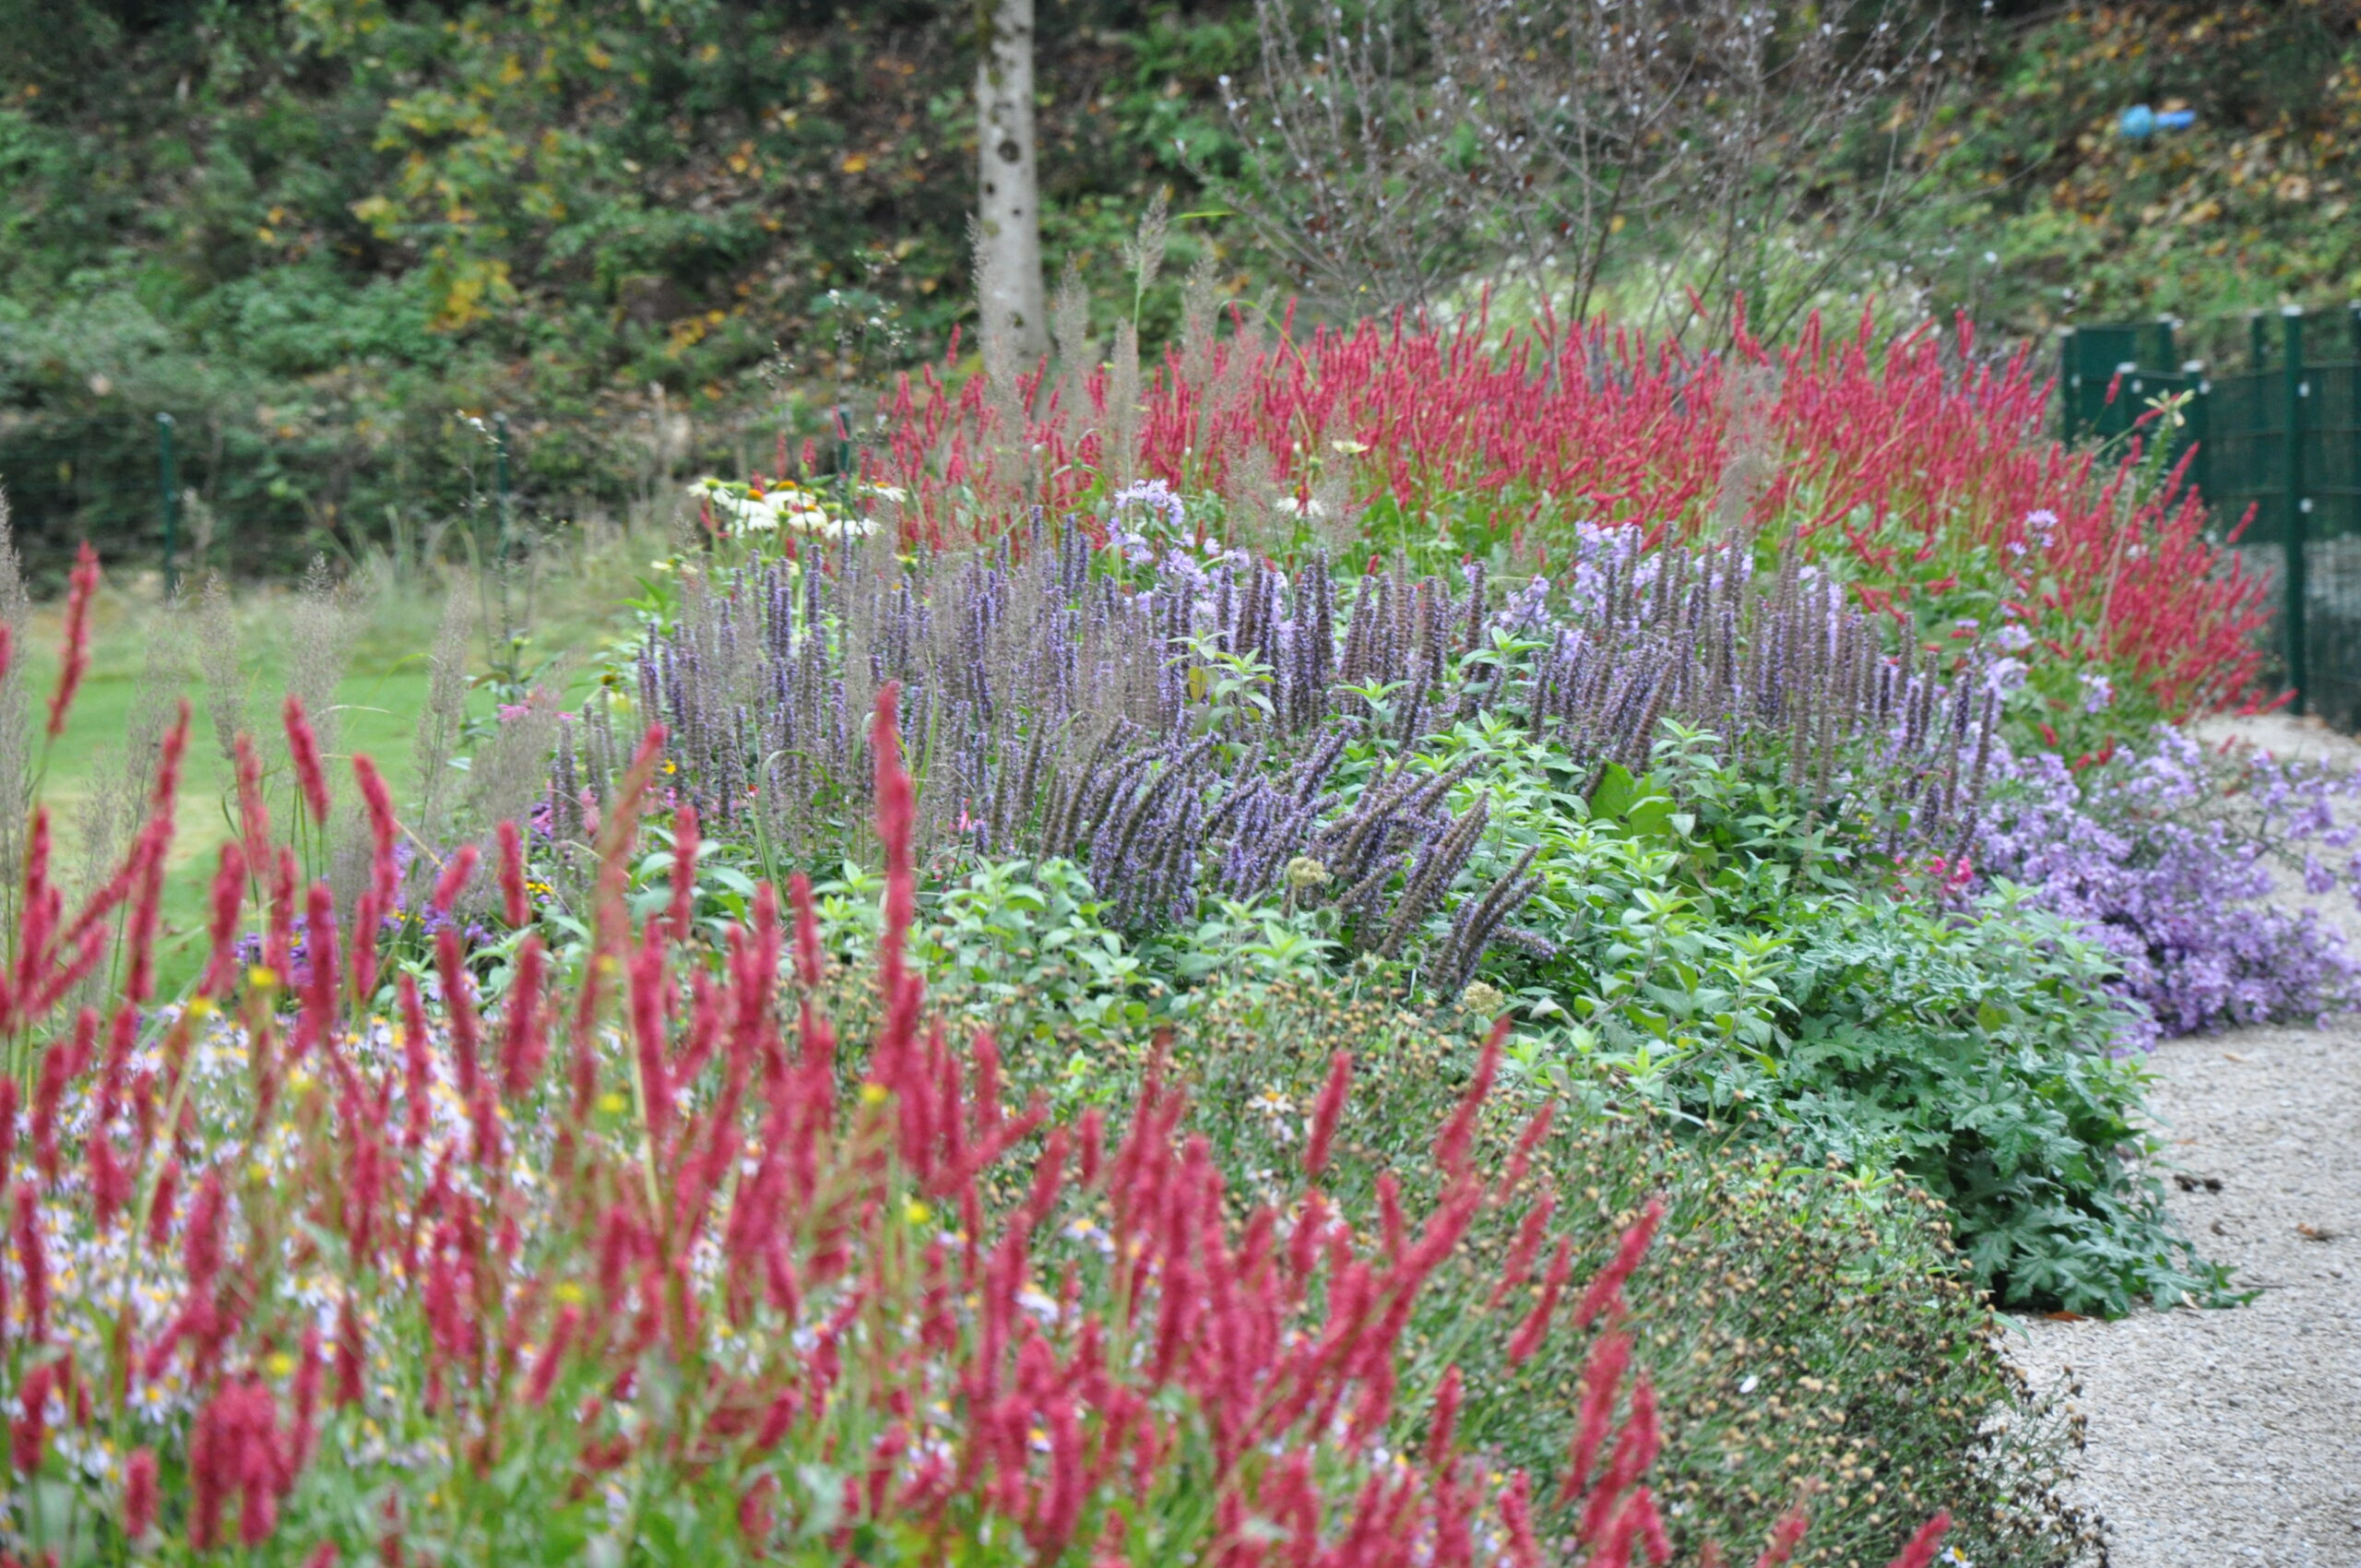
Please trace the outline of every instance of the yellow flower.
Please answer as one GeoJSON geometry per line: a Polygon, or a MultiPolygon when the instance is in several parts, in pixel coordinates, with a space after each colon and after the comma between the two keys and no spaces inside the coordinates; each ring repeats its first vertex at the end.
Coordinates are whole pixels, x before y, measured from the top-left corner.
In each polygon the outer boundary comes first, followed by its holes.
{"type": "Polygon", "coordinates": [[[626,1110],[628,1103],[623,1096],[619,1093],[611,1091],[600,1097],[598,1107],[604,1112],[611,1115],[621,1114],[626,1110]]]}
{"type": "Polygon", "coordinates": [[[586,1298],[586,1293],[579,1285],[569,1280],[557,1285],[552,1293],[555,1299],[562,1304],[580,1304],[586,1298]]]}
{"type": "Polygon", "coordinates": [[[200,995],[192,999],[187,1005],[186,1012],[191,1017],[201,1018],[212,1016],[217,1011],[215,1003],[208,997],[200,995]]]}
{"type": "Polygon", "coordinates": [[[907,1220],[913,1226],[924,1225],[931,1218],[931,1210],[924,1204],[914,1199],[906,1202],[905,1212],[907,1220]]]}
{"type": "Polygon", "coordinates": [[[292,1357],[283,1351],[274,1353],[267,1359],[267,1367],[273,1376],[283,1378],[291,1375],[295,1369],[295,1362],[292,1357]]]}
{"type": "Polygon", "coordinates": [[[882,1104],[888,1097],[888,1092],[884,1085],[873,1082],[865,1082],[860,1087],[860,1094],[862,1103],[872,1105],[882,1104]]]}
{"type": "Polygon", "coordinates": [[[257,965],[250,968],[247,974],[247,981],[252,988],[262,991],[273,990],[278,986],[279,978],[275,970],[266,966],[257,965]]]}

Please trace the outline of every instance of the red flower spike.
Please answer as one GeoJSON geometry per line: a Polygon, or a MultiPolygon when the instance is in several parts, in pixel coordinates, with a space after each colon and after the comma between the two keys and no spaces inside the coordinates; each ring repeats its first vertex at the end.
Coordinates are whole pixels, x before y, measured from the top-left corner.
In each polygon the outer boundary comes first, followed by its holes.
{"type": "Polygon", "coordinates": [[[534,1366],[527,1393],[527,1403],[537,1409],[547,1403],[564,1359],[581,1322],[582,1313],[578,1306],[567,1303],[561,1311],[552,1326],[550,1337],[534,1366]]]}
{"type": "Polygon", "coordinates": [[[1805,1535],[1808,1526],[1808,1516],[1804,1505],[1799,1502],[1782,1515],[1774,1526],[1766,1548],[1755,1562],[1754,1568],[1785,1568],[1805,1535]]]}
{"type": "Polygon", "coordinates": [[[790,903],[795,918],[795,948],[798,981],[807,990],[816,987],[821,980],[823,965],[819,932],[810,880],[800,870],[791,876],[789,885],[790,903]]]}
{"type": "Polygon", "coordinates": [[[39,1363],[24,1375],[20,1388],[20,1413],[11,1423],[10,1460],[17,1473],[29,1479],[39,1473],[45,1451],[48,1429],[46,1408],[60,1362],[39,1363]]]}
{"type": "Polygon", "coordinates": [[[498,826],[496,834],[500,857],[499,881],[503,897],[504,920],[513,928],[521,929],[531,921],[532,911],[527,889],[522,837],[516,824],[512,820],[504,820],[498,826]]]}
{"type": "Polygon", "coordinates": [[[1304,1157],[1305,1175],[1315,1180],[1323,1172],[1331,1155],[1334,1140],[1349,1091],[1352,1064],[1351,1053],[1341,1050],[1332,1055],[1328,1074],[1316,1104],[1311,1134],[1304,1157]]]}
{"type": "Polygon", "coordinates": [[[523,1097],[546,1063],[546,1016],[542,992],[546,973],[546,953],[538,932],[527,934],[518,951],[504,1009],[502,1051],[503,1090],[512,1100],[523,1097]]]}
{"type": "Polygon", "coordinates": [[[1446,1369],[1436,1396],[1434,1412],[1430,1422],[1425,1462],[1430,1469],[1440,1469],[1452,1460],[1463,1393],[1462,1378],[1458,1366],[1454,1364],[1446,1369]]]}
{"type": "Polygon", "coordinates": [[[282,719],[301,799],[316,827],[326,823],[329,814],[330,796],[323,767],[317,738],[300,696],[290,692],[282,705],[282,719]]]}
{"type": "Polygon", "coordinates": [[[1619,1314],[1622,1309],[1621,1287],[1636,1269],[1664,1217],[1665,1207],[1660,1199],[1650,1199],[1638,1220],[1624,1233],[1615,1257],[1591,1283],[1574,1317],[1578,1326],[1588,1327],[1604,1313],[1619,1314]]]}
{"type": "Polygon", "coordinates": [[[209,900],[208,935],[212,945],[208,966],[198,989],[202,994],[218,999],[234,986],[237,979],[236,944],[243,911],[246,880],[246,855],[235,838],[223,842],[209,900]]]}
{"type": "Polygon", "coordinates": [[[1478,1113],[1495,1081],[1501,1050],[1512,1021],[1506,1016],[1497,1019],[1481,1050],[1476,1074],[1452,1117],[1437,1138],[1434,1152],[1435,1162],[1446,1172],[1455,1176],[1465,1171],[1478,1113]]]}
{"type": "Polygon", "coordinates": [[[1553,1123],[1556,1101],[1548,1101],[1534,1114],[1522,1133],[1502,1172],[1496,1193],[1497,1201],[1510,1201],[1528,1172],[1534,1153],[1546,1138],[1553,1123]]]}
{"type": "Polygon", "coordinates": [[[1571,1446],[1568,1470],[1556,1494],[1560,1506],[1578,1499],[1588,1490],[1594,1465],[1608,1432],[1623,1374],[1629,1363],[1632,1342],[1627,1334],[1611,1333],[1601,1336],[1593,1345],[1581,1377],[1583,1392],[1575,1434],[1571,1446]]]}
{"type": "Polygon", "coordinates": [[[1934,1562],[1936,1551],[1952,1521],[1948,1510],[1939,1512],[1925,1523],[1899,1554],[1889,1563],[1889,1568],[1928,1568],[1934,1562]]]}
{"type": "Polygon", "coordinates": [[[46,1342],[48,1335],[49,1281],[46,1248],[41,1224],[39,1197],[30,1182],[20,1182],[15,1190],[13,1220],[15,1246],[20,1268],[29,1340],[35,1345],[46,1342]]]}
{"type": "Polygon", "coordinates": [[[461,845],[444,864],[432,891],[430,907],[435,914],[448,917],[461,893],[473,875],[480,858],[478,849],[472,843],[461,845]]]}
{"type": "Polygon", "coordinates": [[[1558,1301],[1571,1274],[1571,1241],[1560,1237],[1545,1277],[1539,1298],[1507,1348],[1511,1366],[1520,1365],[1538,1348],[1548,1331],[1558,1301]]]}
{"type": "Polygon", "coordinates": [[[154,1526],[158,1514],[158,1459],[152,1448],[144,1447],[135,1450],[126,1463],[122,1528],[126,1538],[135,1542],[142,1540],[154,1526]]]}
{"type": "Polygon", "coordinates": [[[49,702],[46,734],[53,741],[61,735],[75,697],[89,666],[89,617],[91,602],[101,580],[98,555],[87,540],[79,545],[76,564],[69,574],[67,603],[58,679],[49,702]]]}
{"type": "Polygon", "coordinates": [[[1502,1274],[1487,1301],[1488,1308],[1497,1308],[1510,1294],[1526,1281],[1558,1203],[1554,1194],[1546,1194],[1524,1218],[1504,1265],[1502,1274]]]}

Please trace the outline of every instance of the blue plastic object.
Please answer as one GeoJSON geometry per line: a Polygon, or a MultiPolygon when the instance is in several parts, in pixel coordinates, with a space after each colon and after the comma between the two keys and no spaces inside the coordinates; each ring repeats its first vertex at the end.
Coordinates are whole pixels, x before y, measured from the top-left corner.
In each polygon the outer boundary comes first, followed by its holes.
{"type": "Polygon", "coordinates": [[[2144,103],[2131,106],[2123,111],[2118,119],[2118,133],[2129,140],[2141,141],[2148,139],[2159,130],[2182,130],[2194,124],[2194,111],[2183,110],[2158,112],[2144,103]]]}

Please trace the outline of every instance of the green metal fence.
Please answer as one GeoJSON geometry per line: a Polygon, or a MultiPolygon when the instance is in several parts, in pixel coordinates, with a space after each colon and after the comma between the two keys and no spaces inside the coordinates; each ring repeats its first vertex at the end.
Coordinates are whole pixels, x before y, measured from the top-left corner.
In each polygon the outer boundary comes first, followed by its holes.
{"type": "Polygon", "coordinates": [[[2295,708],[2319,714],[2343,730],[2361,730],[2361,304],[2342,311],[2286,311],[2193,329],[2175,321],[2070,328],[2062,337],[2060,407],[2069,438],[2120,436],[2162,397],[2187,392],[2186,424],[2163,434],[2180,454],[2194,446],[2189,476],[2248,569],[2273,583],[2280,616],[2272,635],[2282,678],[2296,694],[2295,708]]]}

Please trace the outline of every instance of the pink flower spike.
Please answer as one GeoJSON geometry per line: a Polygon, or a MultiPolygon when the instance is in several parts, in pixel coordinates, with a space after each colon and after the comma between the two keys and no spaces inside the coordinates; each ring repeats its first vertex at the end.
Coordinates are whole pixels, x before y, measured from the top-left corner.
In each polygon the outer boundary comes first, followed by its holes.
{"type": "Polygon", "coordinates": [[[1312,1128],[1304,1157],[1304,1167],[1307,1176],[1317,1180],[1328,1163],[1335,1137],[1349,1091],[1352,1064],[1351,1053],[1341,1050],[1332,1055],[1328,1075],[1315,1108],[1312,1128]]]}
{"type": "Polygon", "coordinates": [[[1577,1311],[1575,1320],[1578,1325],[1586,1328],[1603,1314],[1619,1315],[1622,1309],[1621,1287],[1638,1266],[1664,1216],[1665,1206],[1660,1199],[1651,1199],[1636,1222],[1625,1232],[1614,1259],[1595,1277],[1577,1311]]]}
{"type": "Polygon", "coordinates": [[[1774,1526],[1765,1549],[1756,1561],[1753,1568],[1785,1568],[1806,1532],[1809,1516],[1799,1502],[1781,1516],[1774,1526]]]}
{"type": "Polygon", "coordinates": [[[521,835],[514,820],[504,820],[498,825],[497,837],[500,854],[499,880],[503,895],[504,918],[511,928],[522,928],[530,921],[532,910],[528,894],[521,835]]]}
{"type": "Polygon", "coordinates": [[[100,580],[100,564],[95,551],[86,539],[79,546],[77,562],[69,576],[69,590],[58,680],[48,707],[47,736],[53,741],[62,733],[67,716],[89,665],[89,608],[100,580]]]}
{"type": "Polygon", "coordinates": [[[479,861],[479,852],[472,843],[461,845],[445,862],[435,883],[429,904],[436,914],[447,916],[474,873],[479,861]]]}
{"type": "Polygon", "coordinates": [[[1934,1562],[1936,1550],[1952,1522],[1948,1509],[1939,1512],[1926,1522],[1896,1558],[1889,1564],[1889,1568],[1928,1568],[1934,1562]]]}
{"type": "Polygon", "coordinates": [[[287,695],[282,709],[282,719],[301,797],[315,826],[326,823],[329,813],[330,798],[315,733],[300,697],[291,693],[287,695]]]}

